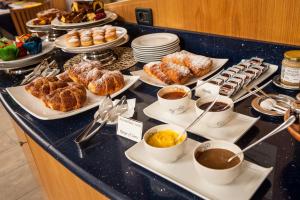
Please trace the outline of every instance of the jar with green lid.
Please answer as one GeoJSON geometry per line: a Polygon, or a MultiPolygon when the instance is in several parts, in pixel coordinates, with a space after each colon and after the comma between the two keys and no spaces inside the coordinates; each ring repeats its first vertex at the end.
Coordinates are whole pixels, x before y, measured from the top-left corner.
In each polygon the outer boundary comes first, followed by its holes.
{"type": "Polygon", "coordinates": [[[286,85],[293,86],[298,86],[300,89],[300,50],[292,50],[284,53],[284,58],[282,62],[281,75],[281,82],[286,85]]]}

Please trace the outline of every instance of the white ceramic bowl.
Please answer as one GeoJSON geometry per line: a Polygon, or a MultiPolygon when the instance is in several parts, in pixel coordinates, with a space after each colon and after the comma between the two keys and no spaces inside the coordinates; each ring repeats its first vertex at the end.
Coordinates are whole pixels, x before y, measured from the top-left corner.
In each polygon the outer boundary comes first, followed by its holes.
{"type": "MultiPolygon", "coordinates": [[[[233,111],[234,104],[231,98],[224,96],[219,96],[219,99],[218,97],[217,102],[223,102],[229,105],[229,108],[225,110],[216,112],[207,112],[201,120],[201,123],[203,123],[210,127],[216,127],[218,128],[223,126],[227,123],[232,119],[233,111]]],[[[214,97],[207,97],[205,98],[200,98],[196,101],[195,108],[197,115],[199,116],[205,110],[203,110],[198,107],[206,103],[211,102],[214,100],[214,97]]]]}
{"type": "Polygon", "coordinates": [[[160,89],[157,94],[158,101],[161,107],[165,110],[173,114],[179,114],[184,112],[188,109],[190,101],[191,95],[190,88],[187,87],[182,85],[169,85],[171,86],[166,86],[160,89]],[[170,92],[178,91],[182,91],[189,92],[185,97],[178,99],[168,99],[162,98],[163,95],[170,92]]]}
{"type": "Polygon", "coordinates": [[[147,131],[144,135],[143,139],[144,147],[149,156],[160,162],[167,163],[175,162],[184,152],[184,145],[186,141],[187,137],[187,133],[185,131],[185,136],[186,138],[180,143],[174,146],[162,148],[154,147],[148,144],[147,141],[149,137],[150,136],[154,133],[160,130],[164,130],[169,129],[173,130],[179,133],[180,134],[184,129],[175,125],[167,124],[162,124],[164,125],[160,125],[153,127],[147,131]]]}
{"type": "Polygon", "coordinates": [[[231,182],[237,177],[240,175],[242,169],[242,165],[244,158],[244,154],[239,154],[240,163],[230,168],[226,169],[215,169],[209,168],[199,163],[196,159],[196,153],[200,151],[201,152],[206,150],[211,149],[219,148],[228,150],[234,152],[232,153],[237,153],[241,151],[241,149],[236,145],[235,144],[224,141],[218,140],[214,140],[216,141],[208,141],[201,144],[197,147],[194,150],[193,156],[193,160],[194,166],[199,175],[200,176],[210,183],[222,185],[227,184],[231,182]]]}

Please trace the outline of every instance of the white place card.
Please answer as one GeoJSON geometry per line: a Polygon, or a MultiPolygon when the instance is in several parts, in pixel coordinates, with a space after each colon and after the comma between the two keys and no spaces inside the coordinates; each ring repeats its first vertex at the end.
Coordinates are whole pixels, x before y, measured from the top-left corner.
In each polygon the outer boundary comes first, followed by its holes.
{"type": "Polygon", "coordinates": [[[135,120],[126,118],[119,115],[118,120],[117,135],[119,135],[131,140],[138,142],[140,142],[142,138],[143,124],[144,123],[135,120]]]}

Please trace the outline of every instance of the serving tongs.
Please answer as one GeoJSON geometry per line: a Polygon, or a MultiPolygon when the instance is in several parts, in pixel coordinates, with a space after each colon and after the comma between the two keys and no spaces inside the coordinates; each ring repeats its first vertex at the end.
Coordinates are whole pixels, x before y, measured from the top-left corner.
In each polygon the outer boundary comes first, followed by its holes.
{"type": "Polygon", "coordinates": [[[96,134],[98,130],[105,126],[108,121],[115,121],[118,116],[122,114],[128,110],[128,106],[126,98],[124,95],[116,105],[113,105],[113,103],[110,96],[107,96],[102,102],[99,106],[99,108],[96,113],[97,113],[94,117],[93,121],[87,125],[87,127],[76,137],[74,141],[76,144],[80,144],[89,140],[96,134]],[[98,127],[94,128],[96,124],[100,119],[102,121],[98,127]]]}
{"type": "MultiPolygon", "coordinates": [[[[52,60],[50,63],[50,57],[49,57],[45,59],[33,69],[33,71],[27,75],[25,77],[21,82],[20,84],[17,83],[11,86],[12,87],[17,86],[21,86],[26,84],[38,77],[52,77],[57,75],[60,71],[57,64],[55,60],[52,60]]],[[[7,93],[7,92],[6,88],[0,88],[0,93],[7,93]]]]}

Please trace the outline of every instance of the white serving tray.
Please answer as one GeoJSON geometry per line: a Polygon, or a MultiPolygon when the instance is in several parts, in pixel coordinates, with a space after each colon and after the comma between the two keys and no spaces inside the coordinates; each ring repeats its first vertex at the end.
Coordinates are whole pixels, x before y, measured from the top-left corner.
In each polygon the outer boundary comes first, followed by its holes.
{"type": "MultiPolygon", "coordinates": [[[[131,72],[132,75],[139,76],[141,81],[153,86],[159,87],[163,87],[168,85],[159,80],[150,76],[143,70],[137,70],[139,71],[135,71],[131,72]]],[[[211,71],[205,75],[201,77],[197,78],[193,78],[188,82],[184,85],[191,85],[195,83],[199,80],[201,80],[207,77],[208,77],[220,69],[228,60],[229,59],[226,59],[212,58],[213,62],[213,66],[211,71]]]]}
{"type": "MultiPolygon", "coordinates": [[[[98,106],[101,102],[105,96],[99,96],[92,93],[87,90],[87,99],[83,107],[78,109],[67,112],[56,111],[46,107],[43,102],[39,99],[35,97],[25,90],[25,86],[19,86],[7,88],[7,91],[10,95],[22,108],[35,117],[42,120],[50,120],[63,118],[75,115],[81,113],[90,109],[98,106]]],[[[125,83],[126,85],[122,89],[115,93],[111,95],[112,98],[120,94],[125,91],[133,85],[133,84],[140,78],[136,76],[132,76],[124,75],[125,83]]]]}
{"type": "MultiPolygon", "coordinates": [[[[259,118],[255,118],[238,113],[234,113],[232,120],[226,124],[222,127],[218,128],[214,128],[206,126],[205,124],[201,123],[201,120],[188,130],[190,132],[208,139],[213,140],[224,140],[230,142],[235,142],[253,126],[259,118]]],[[[166,111],[161,107],[158,101],[154,102],[143,110],[145,114],[149,117],[160,121],[165,123],[174,124],[184,128],[188,126],[191,122],[197,118],[197,115],[195,109],[195,101],[191,100],[188,110],[181,114],[175,115],[170,113],[166,111]]]]}
{"type": "MultiPolygon", "coordinates": [[[[262,82],[264,81],[272,75],[277,71],[278,67],[277,65],[270,64],[270,65],[269,69],[258,78],[252,81],[247,87],[249,88],[253,88],[253,87],[258,85],[262,82]]],[[[245,91],[247,90],[242,89],[241,90],[229,98],[233,98],[231,99],[235,100],[239,98],[249,92],[245,91]]],[[[198,96],[197,93],[197,92],[205,87],[205,83],[204,85],[196,89],[195,95],[198,96]]],[[[216,74],[214,77],[218,76],[220,74],[216,74]]]]}
{"type": "Polygon", "coordinates": [[[244,200],[250,199],[261,184],[271,171],[272,171],[273,167],[269,168],[265,168],[244,160],[242,173],[231,183],[226,185],[216,185],[209,183],[198,175],[193,165],[193,151],[200,143],[194,140],[188,139],[185,148],[185,153],[181,158],[174,163],[167,164],[161,163],[151,158],[144,149],[143,140],[130,148],[125,152],[126,157],[131,161],[136,164],[166,179],[171,182],[204,199],[225,200],[244,200]]]}
{"type": "Polygon", "coordinates": [[[66,34],[61,36],[56,39],[54,43],[56,47],[63,49],[67,49],[69,51],[82,51],[89,50],[94,49],[92,50],[97,50],[102,47],[104,46],[108,46],[118,42],[127,34],[127,30],[125,28],[121,27],[114,26],[116,27],[116,29],[117,39],[116,39],[112,41],[106,42],[102,44],[93,45],[84,47],[83,46],[77,47],[68,47],[66,40],[66,34]]]}

